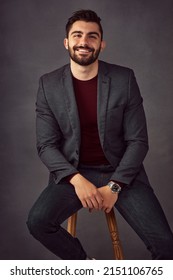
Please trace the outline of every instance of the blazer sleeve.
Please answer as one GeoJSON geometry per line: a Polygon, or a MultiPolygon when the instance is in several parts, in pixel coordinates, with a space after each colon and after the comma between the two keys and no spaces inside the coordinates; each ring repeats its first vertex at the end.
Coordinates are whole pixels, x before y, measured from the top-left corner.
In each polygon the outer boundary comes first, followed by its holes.
{"type": "Polygon", "coordinates": [[[62,134],[58,123],[47,102],[44,90],[42,78],[40,78],[36,104],[36,130],[37,146],[38,154],[42,161],[53,175],[57,184],[61,179],[67,176],[71,175],[78,172],[74,166],[70,164],[61,152],[60,147],[62,139],[62,134]]]}
{"type": "Polygon", "coordinates": [[[143,162],[146,155],[148,151],[148,135],[147,130],[146,119],[143,106],[143,100],[140,93],[133,71],[131,70],[129,75],[128,96],[128,101],[126,107],[125,107],[123,123],[124,139],[126,146],[125,152],[116,170],[111,179],[116,180],[122,182],[126,184],[130,184],[135,178],[138,174],[143,166],[143,162]]]}

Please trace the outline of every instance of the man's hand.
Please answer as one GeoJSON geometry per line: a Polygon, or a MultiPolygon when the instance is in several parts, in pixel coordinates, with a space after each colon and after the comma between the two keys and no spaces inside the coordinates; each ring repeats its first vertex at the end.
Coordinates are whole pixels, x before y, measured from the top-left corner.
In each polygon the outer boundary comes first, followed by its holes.
{"type": "Polygon", "coordinates": [[[112,192],[109,186],[105,186],[98,188],[98,190],[103,198],[103,205],[102,210],[106,212],[107,213],[109,213],[113,207],[116,202],[118,198],[118,193],[112,193],[112,192]]]}
{"type": "Polygon", "coordinates": [[[100,210],[102,209],[103,205],[103,198],[101,193],[96,187],[96,186],[89,181],[84,177],[81,174],[77,173],[70,179],[70,183],[74,186],[75,190],[75,191],[83,206],[83,207],[88,208],[91,210],[93,209],[100,210]]]}

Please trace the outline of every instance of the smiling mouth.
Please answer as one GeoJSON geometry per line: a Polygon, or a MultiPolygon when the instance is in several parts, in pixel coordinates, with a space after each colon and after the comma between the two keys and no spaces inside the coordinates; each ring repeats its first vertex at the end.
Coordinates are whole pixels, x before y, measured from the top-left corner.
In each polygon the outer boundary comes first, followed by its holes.
{"type": "Polygon", "coordinates": [[[87,54],[93,51],[94,50],[90,48],[80,47],[75,47],[74,50],[77,51],[82,54],[87,54]]]}
{"type": "Polygon", "coordinates": [[[77,52],[79,53],[77,54],[83,55],[87,55],[91,53],[89,50],[82,50],[84,49],[80,50],[80,48],[77,52]]]}

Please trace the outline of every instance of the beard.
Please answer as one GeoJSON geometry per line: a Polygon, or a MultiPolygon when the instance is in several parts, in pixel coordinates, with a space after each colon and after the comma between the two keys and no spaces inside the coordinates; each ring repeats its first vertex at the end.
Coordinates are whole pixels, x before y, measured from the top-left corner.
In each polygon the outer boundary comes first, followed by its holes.
{"type": "Polygon", "coordinates": [[[95,62],[98,58],[101,48],[101,46],[96,50],[92,48],[90,48],[86,45],[87,46],[74,46],[72,49],[69,45],[68,48],[69,54],[71,59],[76,63],[82,66],[87,66],[95,62]],[[90,52],[86,55],[87,54],[79,54],[75,52],[79,49],[86,49],[90,52]]]}

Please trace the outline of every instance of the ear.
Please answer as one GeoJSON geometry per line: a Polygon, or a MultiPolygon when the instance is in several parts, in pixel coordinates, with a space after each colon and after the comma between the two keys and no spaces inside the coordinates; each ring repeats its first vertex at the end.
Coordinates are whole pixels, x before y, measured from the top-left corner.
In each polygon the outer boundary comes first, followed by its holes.
{"type": "Polygon", "coordinates": [[[68,50],[68,39],[66,37],[64,40],[64,45],[67,50],[68,50]]]}
{"type": "Polygon", "coordinates": [[[104,50],[106,46],[106,42],[105,41],[101,41],[101,51],[103,51],[104,50]]]}

